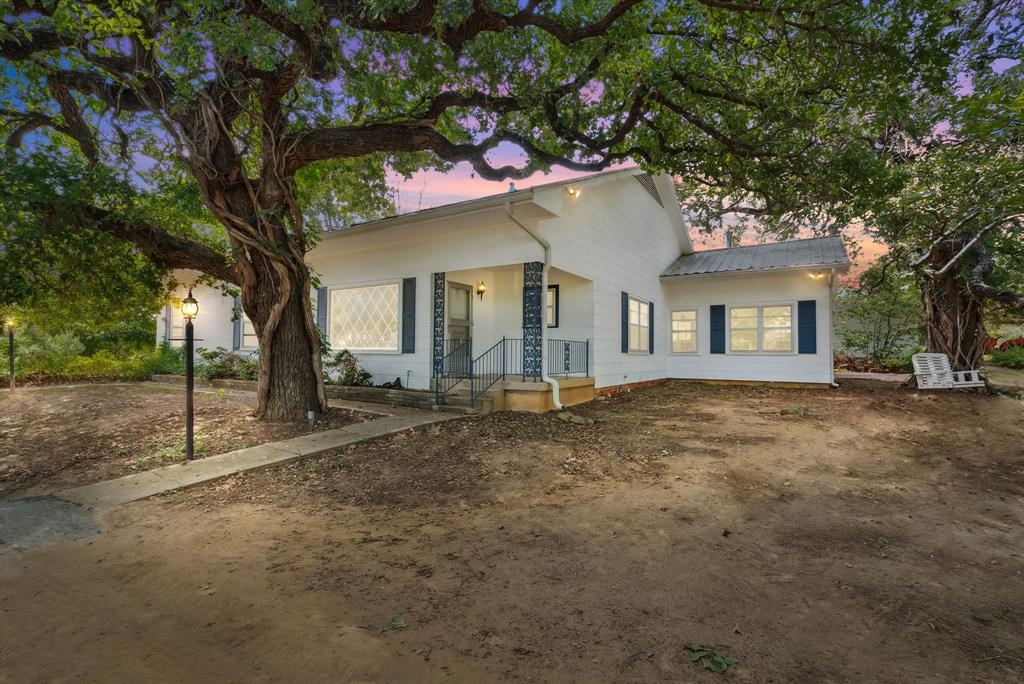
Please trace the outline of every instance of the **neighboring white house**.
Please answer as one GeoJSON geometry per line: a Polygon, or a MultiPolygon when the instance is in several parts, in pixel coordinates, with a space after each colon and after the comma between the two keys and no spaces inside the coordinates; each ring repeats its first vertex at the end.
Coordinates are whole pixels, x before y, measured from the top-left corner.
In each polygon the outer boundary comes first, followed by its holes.
{"type": "MultiPolygon", "coordinates": [[[[334,350],[350,349],[378,383],[400,379],[404,386],[443,392],[532,386],[549,394],[509,406],[539,408],[552,406],[551,385],[566,404],[593,396],[593,390],[671,378],[830,384],[833,380],[832,304],[836,274],[850,268],[840,237],[832,237],[694,252],[669,176],[651,177],[638,169],[625,169],[454,204],[357,225],[326,234],[307,257],[323,285],[316,295],[317,319],[334,350]]],[[[232,321],[233,302],[215,289],[199,285],[194,292],[201,306],[195,329],[199,346],[255,350],[256,339],[247,320],[232,321]]],[[[170,305],[158,319],[157,338],[175,343],[180,337],[180,314],[170,305]]]]}

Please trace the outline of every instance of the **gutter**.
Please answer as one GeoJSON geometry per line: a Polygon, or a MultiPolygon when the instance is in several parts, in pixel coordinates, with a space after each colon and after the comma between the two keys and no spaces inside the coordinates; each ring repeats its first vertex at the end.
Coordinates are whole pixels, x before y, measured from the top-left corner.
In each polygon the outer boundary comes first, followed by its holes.
{"type": "MultiPolygon", "coordinates": [[[[520,221],[513,212],[511,201],[505,200],[505,215],[539,244],[543,248],[544,256],[542,272],[541,296],[546,295],[551,257],[551,245],[544,237],[520,221]]],[[[547,374],[547,327],[542,315],[541,326],[541,377],[543,381],[551,386],[553,403],[556,409],[560,410],[564,408],[560,400],[560,388],[558,382],[547,374]]]]}

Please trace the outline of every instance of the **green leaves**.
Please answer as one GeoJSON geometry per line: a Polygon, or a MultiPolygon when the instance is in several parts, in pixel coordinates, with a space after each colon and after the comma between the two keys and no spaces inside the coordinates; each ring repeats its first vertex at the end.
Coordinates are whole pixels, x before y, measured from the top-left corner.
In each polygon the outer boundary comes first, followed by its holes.
{"type": "Polygon", "coordinates": [[[688,656],[691,662],[698,663],[706,669],[719,674],[723,673],[739,663],[738,659],[704,646],[697,643],[690,643],[685,647],[688,652],[688,656]]]}

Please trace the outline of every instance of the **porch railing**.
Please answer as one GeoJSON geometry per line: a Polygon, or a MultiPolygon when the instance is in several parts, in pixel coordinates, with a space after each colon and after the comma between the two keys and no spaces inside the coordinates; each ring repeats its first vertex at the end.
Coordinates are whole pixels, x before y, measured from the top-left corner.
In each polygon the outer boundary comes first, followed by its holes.
{"type": "Polygon", "coordinates": [[[472,376],[472,348],[471,339],[445,339],[444,344],[445,355],[442,360],[442,375],[434,377],[435,404],[440,404],[442,399],[446,395],[465,379],[472,376]]]}
{"type": "Polygon", "coordinates": [[[573,375],[589,376],[589,359],[590,353],[589,340],[575,340],[547,339],[547,375],[562,375],[566,377],[573,375]]]}
{"type": "MultiPolygon", "coordinates": [[[[434,377],[435,403],[440,404],[443,398],[464,380],[468,380],[471,406],[475,406],[476,400],[497,383],[506,379],[539,380],[541,376],[533,372],[526,374],[525,348],[522,339],[504,337],[478,356],[472,356],[472,340],[446,340],[442,377],[434,377]]],[[[575,374],[589,375],[589,340],[547,340],[548,364],[548,374],[567,376],[575,374]]]]}

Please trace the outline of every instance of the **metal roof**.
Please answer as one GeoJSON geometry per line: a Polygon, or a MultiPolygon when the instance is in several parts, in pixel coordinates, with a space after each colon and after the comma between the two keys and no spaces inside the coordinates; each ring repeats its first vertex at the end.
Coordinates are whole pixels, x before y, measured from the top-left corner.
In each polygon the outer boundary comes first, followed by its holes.
{"type": "Polygon", "coordinates": [[[662,273],[662,277],[668,277],[733,272],[774,270],[798,268],[829,267],[847,267],[850,263],[841,238],[837,236],[824,237],[700,251],[680,256],[671,266],[662,273]]]}

